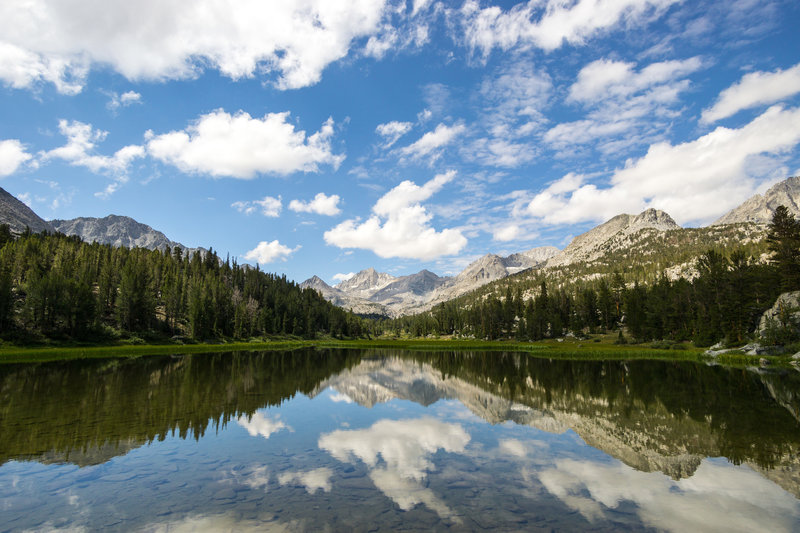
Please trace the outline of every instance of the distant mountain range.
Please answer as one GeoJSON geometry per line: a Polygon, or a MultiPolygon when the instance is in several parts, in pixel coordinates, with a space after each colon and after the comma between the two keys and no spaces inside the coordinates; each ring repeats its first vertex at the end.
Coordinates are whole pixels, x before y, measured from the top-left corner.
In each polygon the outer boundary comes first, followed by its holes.
{"type": "Polygon", "coordinates": [[[475,261],[455,277],[440,277],[426,270],[398,278],[369,268],[332,287],[316,276],[304,282],[300,286],[316,288],[329,301],[358,313],[371,305],[371,314],[376,312],[376,303],[388,316],[398,316],[425,311],[442,302],[450,300],[527,269],[566,279],[577,276],[590,277],[613,268],[623,258],[629,262],[661,269],[671,276],[692,276],[696,256],[708,247],[725,246],[764,241],[765,227],[778,205],[783,205],[800,218],[800,177],[793,177],[778,183],[762,195],[756,195],[705,228],[682,228],[664,211],[648,209],[637,215],[621,214],[578,236],[563,251],[553,247],[542,247],[504,257],[488,254],[475,261]],[[659,254],[661,250],[669,250],[665,258],[659,254]]]}
{"type": "MultiPolygon", "coordinates": [[[[551,246],[535,248],[504,257],[489,253],[470,264],[459,275],[442,277],[426,269],[411,275],[397,277],[368,268],[334,286],[315,276],[301,283],[302,287],[312,287],[334,304],[361,314],[399,316],[423,311],[497,281],[527,270],[561,274],[565,276],[590,276],[628,261],[643,263],[656,261],[656,266],[674,276],[690,274],[699,247],[718,244],[723,245],[763,241],[766,226],[778,205],[785,205],[795,216],[800,217],[800,177],[792,177],[778,183],[761,195],[755,195],[705,228],[681,228],[666,212],[649,209],[637,215],[621,214],[578,236],[563,251],[551,246]],[[658,257],[658,251],[670,249],[669,261],[658,257]]],[[[88,242],[130,247],[138,246],[150,249],[179,248],[185,252],[206,251],[201,248],[190,248],[169,239],[162,233],[129,217],[112,215],[102,218],[85,218],[45,221],[23,203],[0,188],[0,223],[8,223],[14,233],[21,233],[27,227],[34,231],[55,231],[78,236],[88,242]]]]}
{"type": "Polygon", "coordinates": [[[335,286],[330,286],[316,276],[301,283],[301,287],[316,288],[328,301],[362,314],[378,314],[390,316],[399,316],[428,309],[437,304],[459,296],[485,284],[518,272],[541,265],[560,251],[554,247],[541,247],[504,257],[488,254],[475,261],[455,277],[441,277],[427,270],[406,276],[396,277],[368,268],[335,286]]]}

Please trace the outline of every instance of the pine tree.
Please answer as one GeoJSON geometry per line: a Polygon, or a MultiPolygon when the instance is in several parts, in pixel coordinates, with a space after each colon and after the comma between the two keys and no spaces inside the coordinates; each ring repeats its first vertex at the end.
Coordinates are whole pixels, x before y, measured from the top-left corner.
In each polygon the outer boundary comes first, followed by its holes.
{"type": "Polygon", "coordinates": [[[785,206],[781,205],[776,209],[768,229],[767,240],[770,250],[773,254],[771,260],[777,267],[781,277],[780,281],[782,290],[786,291],[800,289],[800,224],[785,206]]]}

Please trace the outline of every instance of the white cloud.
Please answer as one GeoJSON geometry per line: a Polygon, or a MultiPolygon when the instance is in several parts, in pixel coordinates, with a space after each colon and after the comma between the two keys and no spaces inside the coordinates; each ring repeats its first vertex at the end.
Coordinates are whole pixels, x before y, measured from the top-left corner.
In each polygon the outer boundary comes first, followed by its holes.
{"type": "MultiPolygon", "coordinates": [[[[53,83],[59,92],[71,95],[78,94],[82,89],[88,68],[84,59],[79,57],[68,58],[56,53],[46,55],[41,55],[19,46],[0,41],[0,79],[12,87],[18,89],[28,88],[40,81],[53,83]]],[[[24,9],[23,5],[17,4],[17,6],[24,9]]],[[[8,8],[13,5],[7,4],[8,8]]]]}
{"type": "Polygon", "coordinates": [[[547,223],[558,224],[605,220],[621,212],[635,213],[649,207],[665,210],[679,223],[692,222],[710,222],[754,194],[760,184],[758,175],[751,175],[754,169],[765,166],[764,154],[777,155],[792,149],[800,142],[800,108],[786,109],[774,106],[739,130],[720,127],[698,139],[675,145],[664,142],[651,145],[646,155],[635,161],[629,160],[624,168],[615,172],[608,188],[601,188],[593,184],[583,184],[583,177],[569,174],[534,197],[527,207],[527,213],[547,223]],[[757,157],[760,165],[749,165],[757,157]]]}
{"type": "Polygon", "coordinates": [[[306,136],[305,131],[296,131],[294,125],[288,122],[289,112],[271,113],[261,118],[252,118],[248,113],[241,111],[233,116],[221,109],[202,116],[183,130],[157,135],[147,131],[147,148],[150,155],[166,163],[172,164],[185,172],[198,172],[217,177],[226,176],[251,180],[258,173],[285,175],[296,172],[317,172],[320,164],[329,164],[337,169],[345,156],[332,154],[330,142],[333,132],[333,119],[328,119],[316,133],[306,136]]]}
{"type": "Polygon", "coordinates": [[[376,127],[376,132],[384,138],[385,140],[384,146],[388,148],[394,144],[401,137],[410,131],[413,125],[409,122],[391,121],[391,122],[380,124],[376,127]]]}
{"type": "Polygon", "coordinates": [[[703,63],[698,56],[684,60],[674,60],[651,64],[637,72],[632,69],[636,66],[632,63],[603,59],[597,60],[583,67],[579,73],[577,81],[570,87],[568,100],[580,102],[595,102],[610,96],[623,97],[681,78],[701,68],[703,63]]]}
{"type": "Polygon", "coordinates": [[[477,161],[487,166],[514,168],[534,160],[538,154],[537,149],[529,143],[523,142],[515,142],[500,138],[485,138],[477,139],[464,148],[463,154],[469,159],[477,161]]]}
{"type": "Polygon", "coordinates": [[[17,198],[22,202],[29,207],[32,207],[32,198],[30,193],[29,192],[25,192],[17,195],[17,198]]]}
{"type": "Polygon", "coordinates": [[[493,233],[493,239],[502,242],[506,242],[511,241],[518,237],[521,232],[521,228],[515,224],[510,224],[497,228],[493,233]]]}
{"type": "Polygon", "coordinates": [[[690,88],[690,82],[685,77],[703,67],[703,62],[698,56],[682,60],[667,61],[649,64],[637,71],[633,63],[603,59],[592,62],[582,68],[575,82],[570,88],[567,101],[580,104],[589,111],[585,119],[559,123],[545,133],[543,139],[552,147],[561,150],[574,145],[596,143],[601,151],[618,155],[622,149],[658,139],[669,126],[669,122],[676,116],[681,94],[690,88]],[[622,142],[605,141],[609,137],[624,137],[622,142]]]}
{"type": "Polygon", "coordinates": [[[260,264],[266,264],[274,262],[278,260],[286,261],[290,255],[302,247],[299,245],[293,249],[279,243],[278,239],[270,242],[260,241],[256,248],[247,252],[244,256],[245,259],[255,261],[260,264]]]}
{"type": "Polygon", "coordinates": [[[580,0],[568,2],[561,0],[549,0],[545,3],[541,0],[531,0],[526,4],[519,4],[505,12],[496,5],[481,9],[478,0],[468,0],[463,5],[459,13],[463,27],[464,42],[473,50],[480,50],[485,58],[495,47],[505,50],[518,46],[533,46],[546,50],[553,50],[562,46],[565,42],[574,45],[581,45],[589,38],[600,32],[622,24],[631,25],[647,20],[679,0],[580,0]]]}
{"type": "Polygon", "coordinates": [[[322,467],[306,472],[286,472],[279,475],[278,480],[282,486],[293,484],[298,484],[303,486],[309,494],[313,494],[319,490],[326,492],[330,492],[332,487],[330,479],[334,472],[330,468],[322,467]]]}
{"type": "Polygon", "coordinates": [[[74,94],[81,90],[91,65],[106,65],[131,80],[182,79],[196,77],[206,68],[214,68],[234,80],[266,73],[276,73],[278,88],[298,88],[317,83],[327,65],[347,56],[354,40],[374,34],[379,30],[387,10],[387,0],[310,0],[302,2],[273,2],[222,0],[197,0],[188,10],[182,2],[145,0],[134,3],[116,2],[103,5],[103,24],[97,22],[96,5],[67,3],[56,0],[34,0],[24,3],[5,3],[0,13],[0,78],[15,88],[29,87],[42,82],[51,82],[63,93],[74,94]]]}
{"type": "Polygon", "coordinates": [[[516,59],[484,79],[479,90],[482,111],[479,123],[486,131],[485,137],[479,138],[467,144],[462,150],[462,156],[485,165],[513,168],[534,160],[539,152],[538,148],[532,137],[547,121],[542,112],[548,106],[552,91],[552,82],[548,74],[536,68],[532,61],[516,59]]]}
{"type": "Polygon", "coordinates": [[[607,510],[615,509],[625,502],[631,502],[633,510],[648,527],[662,531],[791,531],[800,516],[800,506],[794,497],[747,467],[723,464],[705,459],[692,477],[675,481],[658,472],[641,472],[621,463],[610,464],[570,459],[562,459],[540,473],[540,479],[546,489],[591,522],[609,518],[607,510]]]}
{"type": "Polygon", "coordinates": [[[32,155],[27,152],[24,145],[18,140],[14,139],[9,139],[0,141],[0,177],[8,176],[16,172],[20,166],[32,159],[32,155]]]}
{"type": "Polygon", "coordinates": [[[83,166],[94,172],[108,171],[118,173],[124,173],[132,161],[145,155],[144,147],[137,145],[129,145],[120,149],[111,156],[104,156],[93,153],[97,143],[102,142],[109,132],[94,129],[91,124],[75,121],[59,120],[59,130],[67,139],[67,144],[49,151],[42,153],[42,158],[46,160],[55,158],[63,160],[74,166],[83,166]]]}
{"type": "Polygon", "coordinates": [[[356,272],[352,272],[348,273],[338,273],[333,276],[333,279],[339,282],[345,281],[355,276],[356,272]]]}
{"type": "Polygon", "coordinates": [[[121,107],[127,107],[134,104],[141,104],[141,95],[134,91],[128,91],[121,94],[114,92],[108,92],[109,100],[106,107],[113,112],[116,112],[121,107]]]}
{"type": "Polygon", "coordinates": [[[762,105],[774,103],[794,95],[800,92],[800,64],[785,70],[778,70],[774,72],[754,72],[746,74],[736,83],[721,92],[713,106],[703,111],[700,122],[708,124],[731,116],[742,110],[762,105]]]}
{"type": "Polygon", "coordinates": [[[434,131],[425,133],[422,137],[410,145],[400,149],[400,153],[415,159],[420,159],[429,156],[433,159],[437,158],[440,153],[440,149],[452,142],[455,138],[467,129],[463,124],[459,124],[452,126],[447,126],[444,124],[439,124],[434,131]]]}
{"type": "Polygon", "coordinates": [[[313,213],[322,215],[333,216],[340,214],[341,210],[338,206],[341,198],[337,195],[328,196],[323,193],[317,193],[312,201],[306,202],[298,200],[292,200],[289,205],[289,209],[298,212],[313,213]]]}
{"type": "Polygon", "coordinates": [[[238,201],[231,204],[231,207],[244,214],[249,215],[259,211],[266,217],[278,217],[282,209],[282,204],[281,197],[275,198],[276,197],[265,196],[262,200],[248,201],[238,201]]]}
{"type": "Polygon", "coordinates": [[[270,418],[261,412],[256,411],[251,417],[241,416],[236,419],[236,422],[248,432],[252,436],[261,436],[265,439],[269,439],[272,434],[282,430],[291,430],[291,428],[278,418],[270,418]]]}
{"type": "Polygon", "coordinates": [[[457,254],[468,242],[459,230],[447,229],[438,232],[428,224],[432,217],[420,203],[429,198],[455,177],[455,171],[450,172],[438,175],[421,187],[410,181],[404,181],[381,197],[372,208],[373,216],[363,223],[353,219],[345,221],[325,233],[324,238],[327,243],[342,248],[358,248],[370,250],[382,257],[403,257],[427,260],[446,255],[457,254]]]}

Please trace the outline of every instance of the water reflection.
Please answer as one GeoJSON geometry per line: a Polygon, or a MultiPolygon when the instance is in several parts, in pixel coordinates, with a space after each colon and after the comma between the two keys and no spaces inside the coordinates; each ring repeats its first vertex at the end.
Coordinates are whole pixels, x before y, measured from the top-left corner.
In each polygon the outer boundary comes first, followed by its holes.
{"type": "Polygon", "coordinates": [[[279,353],[235,353],[129,360],[0,366],[0,531],[61,529],[174,531],[187,530],[362,530],[380,528],[479,530],[577,529],[744,530],[792,531],[800,525],[800,400],[800,373],[774,373],[682,363],[549,361],[512,353],[426,353],[305,350],[279,353]]]}
{"type": "Polygon", "coordinates": [[[461,523],[452,510],[437,498],[431,490],[423,486],[427,473],[435,468],[430,457],[440,449],[450,453],[463,453],[470,437],[460,425],[446,423],[430,418],[406,420],[382,420],[363,430],[338,430],[320,437],[319,446],[341,462],[352,462],[357,459],[362,461],[369,466],[369,476],[377,488],[404,510],[409,510],[418,504],[423,504],[437,513],[441,517],[461,523]]]}

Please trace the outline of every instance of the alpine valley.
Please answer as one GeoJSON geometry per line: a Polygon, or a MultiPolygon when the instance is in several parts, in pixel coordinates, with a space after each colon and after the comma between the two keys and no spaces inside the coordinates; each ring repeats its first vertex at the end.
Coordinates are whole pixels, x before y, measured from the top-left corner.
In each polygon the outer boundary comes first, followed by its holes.
{"type": "MultiPolygon", "coordinates": [[[[464,297],[479,298],[488,294],[500,294],[508,289],[528,291],[541,279],[563,284],[578,280],[590,280],[622,273],[626,281],[646,284],[665,274],[670,279],[696,277],[696,259],[710,248],[724,253],[735,248],[742,249],[757,262],[764,262],[767,257],[766,228],[777,207],[782,204],[795,216],[800,215],[800,177],[791,177],[774,185],[762,195],[755,195],[708,226],[695,228],[682,228],[667,213],[652,208],[637,214],[621,214],[576,237],[563,250],[550,246],[539,247],[505,256],[488,253],[476,260],[455,276],[440,276],[428,270],[397,277],[368,268],[335,285],[330,285],[316,275],[300,283],[300,288],[312,288],[333,304],[360,315],[398,317],[426,311],[441,303],[464,297]]],[[[19,234],[29,227],[33,232],[46,231],[78,236],[86,242],[163,250],[167,247],[181,249],[184,253],[205,252],[204,248],[190,248],[169,239],[161,232],[125,216],[110,215],[104,218],[85,218],[45,221],[22,202],[0,188],[0,224],[8,224],[12,232],[19,234]]]]}

